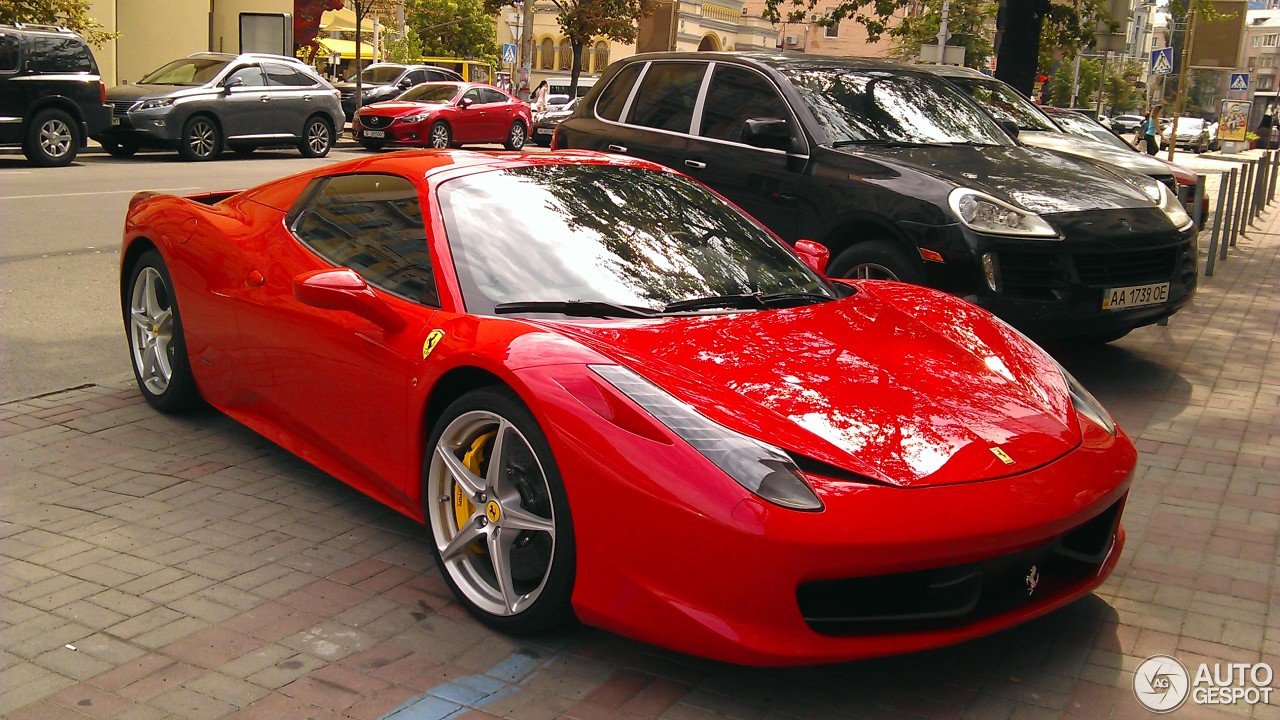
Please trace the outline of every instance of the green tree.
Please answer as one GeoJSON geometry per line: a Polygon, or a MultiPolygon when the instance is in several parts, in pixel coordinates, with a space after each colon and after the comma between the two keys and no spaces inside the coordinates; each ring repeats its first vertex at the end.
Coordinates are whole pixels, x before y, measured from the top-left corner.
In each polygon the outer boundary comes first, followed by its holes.
{"type": "MultiPolygon", "coordinates": [[[[987,22],[996,13],[997,3],[992,0],[952,0],[949,5],[948,26],[951,37],[947,44],[965,47],[965,65],[974,68],[984,68],[993,52],[994,27],[987,22]]],[[[919,55],[921,44],[936,44],[940,27],[942,0],[924,0],[919,5],[922,11],[904,18],[900,24],[886,30],[893,43],[892,55],[897,59],[909,60],[919,55]]],[[[922,60],[933,61],[929,56],[922,60]]]]}
{"type": "Polygon", "coordinates": [[[493,14],[483,0],[407,0],[406,5],[406,23],[416,31],[422,41],[422,53],[426,55],[478,59],[497,65],[499,60],[493,14]]]}
{"type": "Polygon", "coordinates": [[[419,36],[412,26],[408,26],[402,36],[389,31],[383,33],[384,38],[383,43],[387,60],[391,62],[406,64],[416,63],[424,54],[424,46],[419,36]]]}
{"type": "Polygon", "coordinates": [[[89,0],[0,0],[0,23],[10,24],[21,22],[58,25],[66,27],[82,35],[87,41],[96,46],[101,46],[104,42],[117,38],[119,34],[106,31],[98,21],[89,15],[89,0]]]}

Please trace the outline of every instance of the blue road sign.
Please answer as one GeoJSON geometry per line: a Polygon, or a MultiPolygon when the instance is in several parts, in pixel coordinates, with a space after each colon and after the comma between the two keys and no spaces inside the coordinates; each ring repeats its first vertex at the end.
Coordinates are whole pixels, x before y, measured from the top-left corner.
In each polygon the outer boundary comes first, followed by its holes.
{"type": "Polygon", "coordinates": [[[1155,49],[1150,52],[1150,72],[1153,74],[1171,74],[1173,70],[1173,47],[1155,49]]]}
{"type": "Polygon", "coordinates": [[[505,64],[515,64],[517,61],[517,45],[510,43],[504,43],[502,46],[502,62],[505,64]]]}
{"type": "Polygon", "coordinates": [[[1249,73],[1230,73],[1229,91],[1247,92],[1249,83],[1249,73]]]}

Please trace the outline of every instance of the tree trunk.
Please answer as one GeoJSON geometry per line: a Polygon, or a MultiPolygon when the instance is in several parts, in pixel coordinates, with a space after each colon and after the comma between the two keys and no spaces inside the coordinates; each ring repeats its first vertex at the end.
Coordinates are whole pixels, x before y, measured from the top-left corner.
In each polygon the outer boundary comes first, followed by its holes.
{"type": "Polygon", "coordinates": [[[356,78],[355,107],[357,111],[362,107],[363,94],[362,89],[361,42],[362,37],[361,32],[364,15],[364,11],[368,7],[362,3],[356,2],[355,7],[356,26],[355,39],[355,60],[356,78]]]}
{"type": "Polygon", "coordinates": [[[1034,88],[1038,70],[1041,28],[1050,5],[1050,0],[1007,0],[1004,10],[1006,23],[1001,35],[995,73],[995,77],[1007,83],[1025,95],[1030,96],[1034,88]]]}
{"type": "Polygon", "coordinates": [[[571,69],[571,80],[569,92],[571,100],[576,97],[578,81],[581,73],[582,63],[582,55],[584,44],[578,41],[570,40],[573,54],[573,59],[571,69]]]}

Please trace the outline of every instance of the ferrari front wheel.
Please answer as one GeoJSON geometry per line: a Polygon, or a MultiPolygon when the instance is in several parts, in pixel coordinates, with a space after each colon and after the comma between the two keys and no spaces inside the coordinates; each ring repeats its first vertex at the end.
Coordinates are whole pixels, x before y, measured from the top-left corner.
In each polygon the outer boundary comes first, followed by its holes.
{"type": "Polygon", "coordinates": [[[538,632],[573,619],[570,603],[575,571],[574,537],[567,499],[550,447],[536,420],[514,393],[506,389],[488,388],[469,393],[449,405],[431,433],[430,454],[424,463],[424,512],[431,532],[435,558],[447,583],[475,617],[493,628],[510,633],[538,632]]]}
{"type": "Polygon", "coordinates": [[[188,409],[197,403],[199,398],[186,350],[181,320],[169,273],[158,251],[152,249],[142,254],[132,268],[122,294],[124,317],[135,378],[139,388],[147,402],[160,411],[170,413],[188,409]]]}

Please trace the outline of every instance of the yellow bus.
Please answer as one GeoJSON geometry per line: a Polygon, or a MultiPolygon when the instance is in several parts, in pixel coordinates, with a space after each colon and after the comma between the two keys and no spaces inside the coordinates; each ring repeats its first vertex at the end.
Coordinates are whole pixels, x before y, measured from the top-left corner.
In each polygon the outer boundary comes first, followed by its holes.
{"type": "Polygon", "coordinates": [[[494,82],[494,74],[492,66],[488,63],[483,61],[441,57],[423,57],[418,60],[419,63],[431,65],[455,71],[466,81],[490,84],[494,82]]]}

